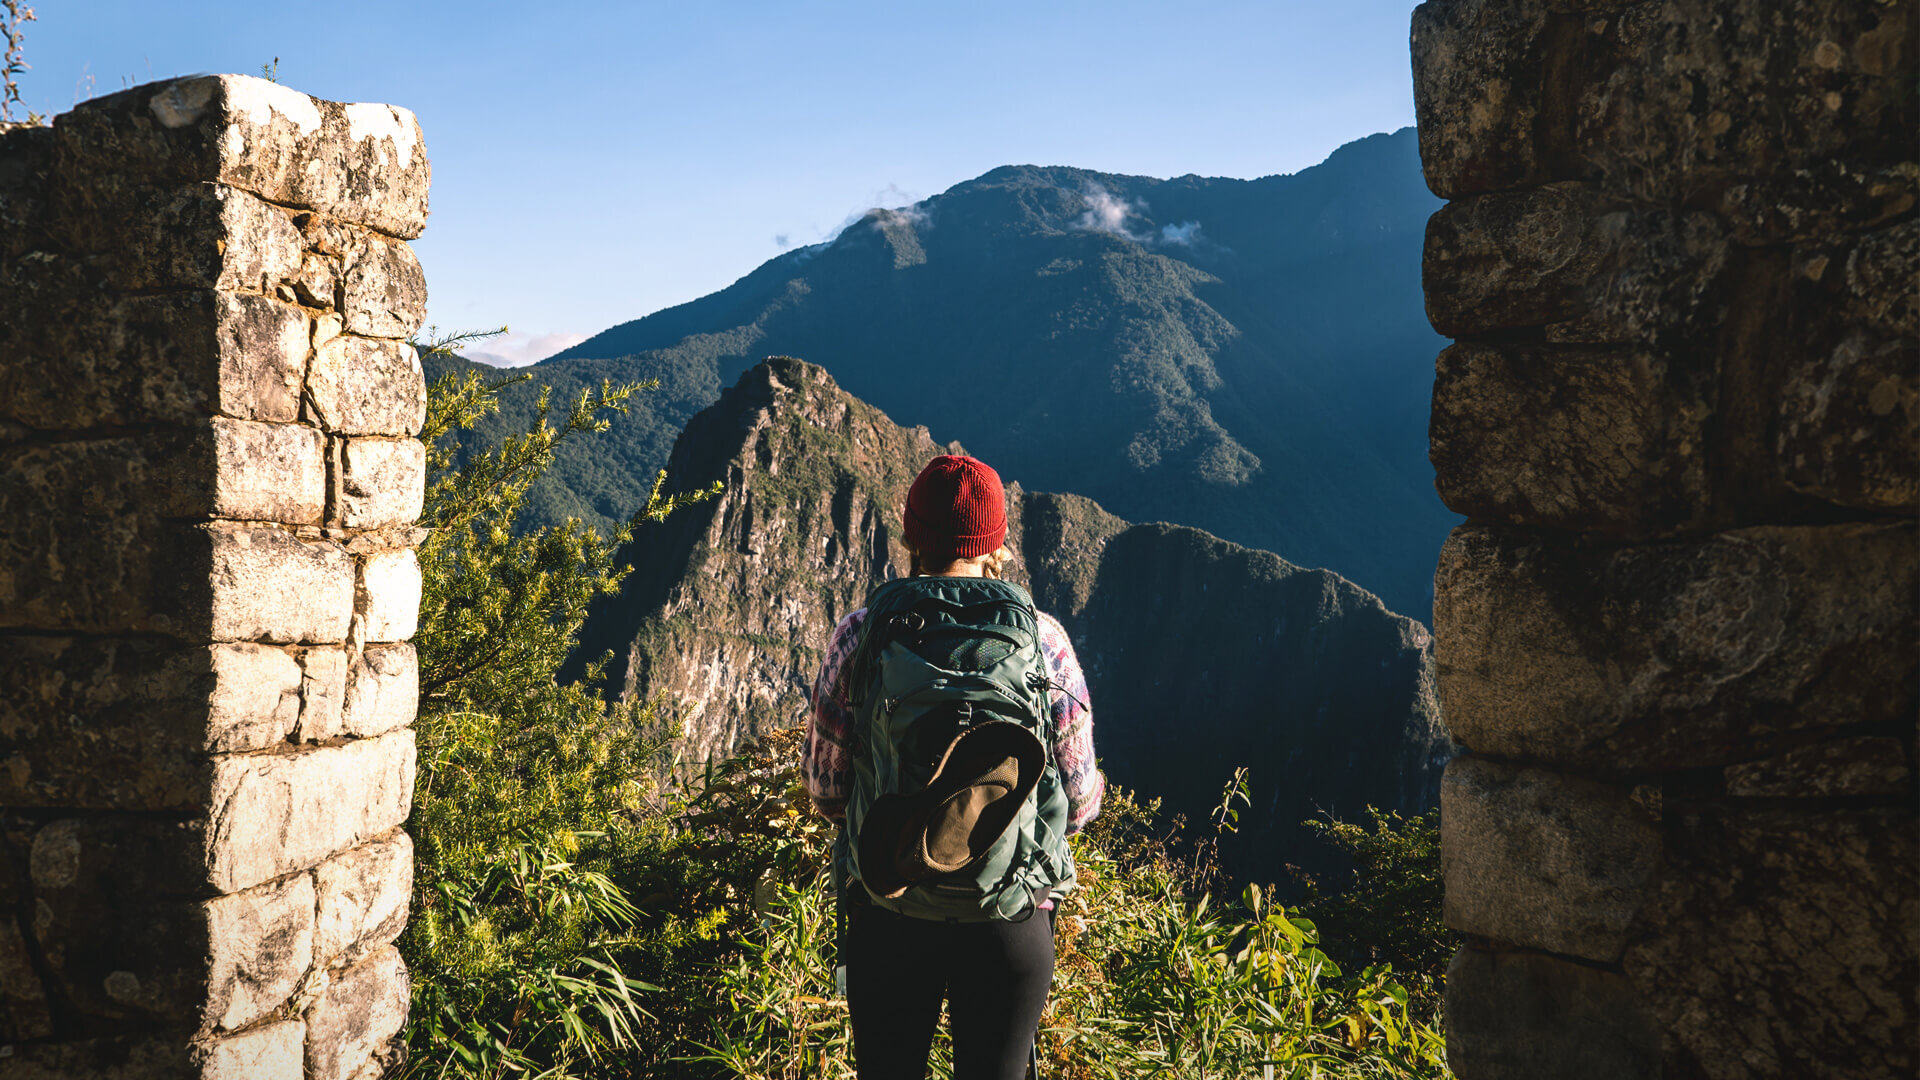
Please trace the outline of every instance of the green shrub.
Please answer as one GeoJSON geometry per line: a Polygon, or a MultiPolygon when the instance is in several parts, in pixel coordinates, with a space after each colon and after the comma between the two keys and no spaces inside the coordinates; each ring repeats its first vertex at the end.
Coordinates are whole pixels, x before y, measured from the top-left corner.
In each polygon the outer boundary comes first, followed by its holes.
{"type": "MultiPolygon", "coordinates": [[[[1043,1075],[1070,1080],[1151,1076],[1192,1077],[1283,1077],[1436,1077],[1445,1075],[1441,1033],[1412,1009],[1410,994],[1384,965],[1347,975],[1321,950],[1315,924],[1270,901],[1258,887],[1249,887],[1230,905],[1184,892],[1185,872],[1151,831],[1153,809],[1111,790],[1102,828],[1074,840],[1083,888],[1065,899],[1058,914],[1055,986],[1039,1036],[1043,1075]]],[[[824,849],[817,830],[796,819],[782,825],[806,856],[792,861],[800,880],[779,872],[762,880],[738,954],[718,970],[708,995],[719,1003],[710,1033],[688,1060],[717,1068],[720,1076],[773,1080],[854,1076],[844,1003],[834,996],[832,954],[833,910],[825,876],[815,868],[824,849]]],[[[935,1043],[932,1076],[950,1075],[944,1041],[935,1043]]]]}
{"type": "Polygon", "coordinates": [[[1364,824],[1328,819],[1307,821],[1304,825],[1350,860],[1354,870],[1331,880],[1303,876],[1306,895],[1301,905],[1337,946],[1330,946],[1338,960],[1350,966],[1390,963],[1416,997],[1427,1007],[1437,1007],[1445,972],[1460,941],[1441,920],[1443,885],[1440,868],[1439,810],[1410,818],[1368,807],[1364,824]]]}
{"type": "MultiPolygon", "coordinates": [[[[641,385],[607,385],[578,397],[553,424],[545,396],[533,428],[456,464],[450,436],[495,407],[500,390],[523,376],[492,380],[472,375],[435,381],[422,437],[429,446],[429,483],[421,524],[433,530],[419,548],[423,579],[420,628],[414,640],[420,660],[419,765],[410,831],[415,841],[415,897],[410,925],[399,943],[414,976],[408,1071],[421,1076],[586,1075],[610,1053],[630,1049],[647,1017],[639,996],[652,987],[630,975],[638,913],[617,872],[636,852],[658,846],[663,828],[643,781],[662,744],[646,709],[608,709],[587,683],[562,685],[556,679],[592,599],[616,590],[623,575],[612,555],[628,531],[604,538],[573,523],[515,537],[512,524],[528,485],[550,464],[557,444],[606,427],[605,413],[622,411],[641,385]]],[[[662,476],[643,515],[658,518],[687,500],[661,495],[662,476]]]]}

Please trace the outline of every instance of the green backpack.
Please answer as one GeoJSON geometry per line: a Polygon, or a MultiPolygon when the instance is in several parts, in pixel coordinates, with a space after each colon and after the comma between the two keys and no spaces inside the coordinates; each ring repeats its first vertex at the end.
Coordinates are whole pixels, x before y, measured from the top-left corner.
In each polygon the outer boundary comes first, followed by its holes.
{"type": "Polygon", "coordinates": [[[854,783],[836,856],[840,880],[859,879],[874,904],[913,917],[958,921],[1026,918],[1045,896],[1063,894],[1075,885],[1075,871],[1066,841],[1067,797],[1051,756],[1050,678],[1033,603],[1023,588],[995,579],[922,576],[892,580],[873,591],[847,676],[854,716],[854,783]],[[961,852],[943,863],[914,839],[934,833],[926,820],[942,813],[974,815],[961,852]]]}

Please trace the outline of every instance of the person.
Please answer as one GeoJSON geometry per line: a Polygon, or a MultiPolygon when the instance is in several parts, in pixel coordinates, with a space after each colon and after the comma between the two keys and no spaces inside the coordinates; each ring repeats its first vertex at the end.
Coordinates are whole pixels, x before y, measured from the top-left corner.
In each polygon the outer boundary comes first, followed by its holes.
{"type": "MultiPolygon", "coordinates": [[[[847,909],[841,956],[853,1029],[855,1062],[860,1080],[918,1080],[924,1076],[943,998],[948,1007],[955,1080],[1013,1080],[1025,1076],[1054,967],[1053,909],[1056,895],[1037,896],[1022,918],[966,922],[918,918],[877,906],[859,882],[842,882],[847,909]]],[[[1004,490],[997,472],[976,458],[945,455],[933,459],[914,480],[905,505],[903,527],[912,576],[998,577],[1008,560],[1004,490]]],[[[844,821],[855,778],[856,712],[847,668],[861,640],[867,609],[850,611],[836,626],[814,685],[803,750],[802,770],[814,808],[829,819],[844,821]]],[[[1053,616],[1036,612],[1049,677],[1049,757],[1067,801],[1066,834],[1077,832],[1098,814],[1105,782],[1095,767],[1091,709],[1082,670],[1065,630],[1053,616]]],[[[1071,865],[1062,875],[1071,888],[1071,865]]]]}

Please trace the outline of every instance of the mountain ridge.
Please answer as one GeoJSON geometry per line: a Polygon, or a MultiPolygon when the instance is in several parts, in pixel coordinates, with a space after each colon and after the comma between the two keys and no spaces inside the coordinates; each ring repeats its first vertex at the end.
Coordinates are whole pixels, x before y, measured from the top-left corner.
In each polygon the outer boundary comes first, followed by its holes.
{"type": "Polygon", "coordinates": [[[1081,492],[1131,520],[1168,519],[1338,572],[1387,598],[1390,607],[1427,617],[1436,550],[1455,519],[1437,502],[1425,453],[1425,417],[1438,341],[1425,321],[1417,269],[1426,213],[1439,202],[1423,189],[1412,130],[1352,142],[1309,170],[1255,180],[1126,177],[1061,166],[1003,166],[905,209],[870,211],[830,242],[782,254],[717,293],[609,329],[537,366],[533,374],[569,393],[604,378],[660,378],[662,388],[593,448],[564,451],[552,481],[529,494],[530,526],[577,516],[602,526],[631,513],[684,422],[762,355],[783,352],[825,364],[848,389],[908,424],[925,424],[959,438],[1027,488],[1081,492]]]}

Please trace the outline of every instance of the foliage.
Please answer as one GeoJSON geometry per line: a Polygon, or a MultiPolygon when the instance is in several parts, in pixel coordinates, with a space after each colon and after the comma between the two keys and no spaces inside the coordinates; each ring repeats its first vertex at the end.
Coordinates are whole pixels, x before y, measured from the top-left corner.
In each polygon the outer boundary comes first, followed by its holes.
{"type": "Polygon", "coordinates": [[[1439,811],[1410,818],[1369,807],[1365,823],[1343,822],[1329,818],[1307,821],[1304,825],[1350,860],[1355,870],[1332,883],[1302,874],[1307,894],[1302,906],[1341,948],[1335,953],[1346,964],[1391,964],[1423,1002],[1437,1005],[1440,988],[1458,941],[1441,920],[1443,884],[1440,868],[1439,811]]]}
{"type": "MultiPolygon", "coordinates": [[[[1101,827],[1074,839],[1083,888],[1065,899],[1058,916],[1056,980],[1039,1039],[1043,1075],[1071,1080],[1137,1077],[1437,1077],[1446,1075],[1440,1031],[1421,1017],[1389,966],[1371,966],[1350,977],[1320,949],[1317,927],[1250,885],[1232,905],[1186,892],[1186,876],[1151,827],[1155,810],[1111,788],[1101,827]]],[[[738,953],[718,972],[711,995],[725,1004],[714,1013],[711,1034],[690,1061],[717,1067],[721,1076],[771,1080],[854,1076],[843,1002],[835,995],[829,949],[834,912],[823,874],[772,875],[753,898],[754,916],[738,953]]],[[[945,1046],[937,1042],[930,1071],[937,1078],[951,1075],[945,1046]]],[[[818,856],[818,836],[792,834],[788,842],[818,856]]],[[[802,873],[816,860],[810,856],[793,864],[802,873]]]]}
{"type": "MultiPolygon", "coordinates": [[[[5,47],[0,57],[0,124],[13,122],[13,107],[23,104],[17,77],[32,66],[25,63],[23,50],[24,24],[37,19],[34,9],[23,5],[19,0],[0,0],[0,39],[4,39],[5,47]]],[[[43,118],[29,110],[26,115],[25,123],[40,124],[43,118]]]]}
{"type": "MultiPolygon", "coordinates": [[[[591,601],[619,589],[624,571],[613,555],[632,525],[604,537],[574,521],[517,533],[514,520],[529,487],[567,441],[601,430],[642,386],[603,383],[555,409],[544,391],[531,424],[490,446],[455,446],[451,433],[472,429],[518,376],[486,378],[470,370],[437,378],[429,393],[427,539],[422,545],[420,768],[411,831],[417,846],[413,921],[401,942],[415,980],[406,1075],[420,1077],[852,1077],[849,1024],[834,985],[834,911],[827,871],[834,828],[812,813],[798,769],[799,733],[778,731],[708,768],[683,789],[664,788],[666,734],[646,707],[609,707],[588,690],[604,659],[578,684],[556,679],[591,601]]],[[[1315,923],[1251,887],[1230,904],[1210,897],[1210,847],[1176,858],[1155,802],[1141,803],[1114,788],[1094,825],[1074,841],[1083,887],[1061,902],[1055,991],[1039,1035],[1045,1075],[1075,1079],[1141,1076],[1430,1077],[1445,1075],[1440,1035],[1387,964],[1344,974],[1315,923]]],[[[1369,873],[1403,867],[1403,843],[1328,827],[1369,873]]],[[[1231,829],[1247,798],[1243,771],[1221,799],[1214,830],[1231,829]]],[[[666,495],[659,476],[640,517],[661,517],[693,499],[666,495]]],[[[945,1043],[935,1044],[933,1075],[950,1075],[945,1043]]],[[[1386,899],[1360,909],[1390,924],[1386,899]]],[[[452,348],[461,334],[422,347],[452,348]]]]}
{"type": "MultiPolygon", "coordinates": [[[[473,373],[434,382],[422,436],[428,445],[429,484],[421,523],[433,529],[419,550],[423,578],[420,628],[415,640],[420,662],[419,767],[411,831],[416,843],[416,896],[411,924],[401,943],[414,977],[411,1072],[419,1075],[498,1076],[510,1071],[557,1077],[578,1074],[610,1051],[632,1047],[645,1014],[638,995],[651,986],[627,974],[637,910],[612,873],[624,856],[653,842],[658,831],[641,780],[660,743],[644,709],[608,709],[585,684],[561,685],[555,678],[593,598],[617,590],[622,574],[612,556],[629,529],[604,538],[573,521],[516,537],[512,525],[526,488],[551,462],[555,447],[578,435],[605,430],[605,413],[622,411],[641,385],[608,385],[576,397],[553,423],[546,395],[532,428],[466,460],[457,470],[447,436],[488,412],[514,377],[489,381],[473,373]]],[[[658,519],[691,499],[662,494],[663,475],[640,516],[658,519]]],[[[419,345],[426,353],[478,335],[457,335],[419,345]]]]}

